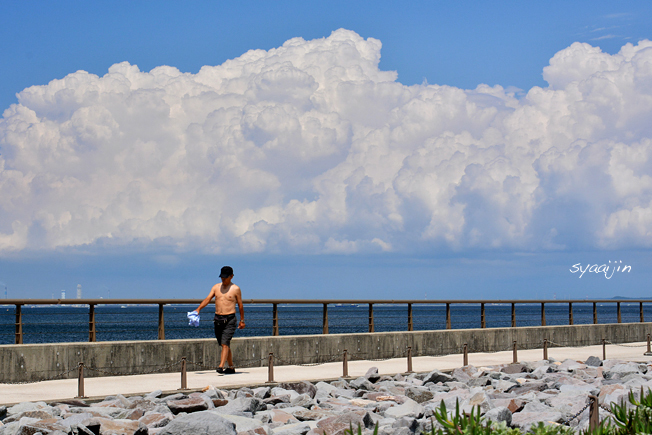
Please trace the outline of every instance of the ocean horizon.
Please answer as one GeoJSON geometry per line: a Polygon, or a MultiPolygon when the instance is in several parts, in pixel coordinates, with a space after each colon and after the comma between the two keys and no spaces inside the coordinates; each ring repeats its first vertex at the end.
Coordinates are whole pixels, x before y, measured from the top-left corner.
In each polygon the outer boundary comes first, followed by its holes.
{"type": "MultiPolygon", "coordinates": [[[[88,306],[77,306],[72,298],[69,305],[26,305],[22,307],[23,331],[23,343],[87,342],[89,334],[88,306]]],[[[154,340],[158,339],[158,305],[96,305],[95,312],[97,341],[154,340]]],[[[172,304],[164,306],[165,339],[185,339],[214,338],[211,306],[203,310],[199,327],[188,326],[187,313],[195,309],[197,305],[172,304]]],[[[295,335],[322,334],[322,304],[278,304],[279,335],[295,335]]],[[[329,334],[368,332],[369,319],[368,304],[329,304],[328,311],[329,334]]],[[[273,336],[272,304],[245,304],[246,329],[236,331],[235,337],[273,336]]],[[[406,304],[374,304],[374,332],[408,331],[408,312],[406,304]]],[[[425,304],[414,303],[412,307],[413,317],[413,331],[446,329],[446,304],[425,304]]],[[[451,329],[481,328],[480,304],[451,304],[451,329]]],[[[511,304],[487,303],[485,307],[486,328],[500,328],[511,327],[511,304]]],[[[541,325],[541,308],[539,303],[525,301],[516,305],[516,327],[541,325]]],[[[0,344],[13,344],[15,337],[15,307],[11,305],[0,305],[0,344]]],[[[546,326],[569,324],[568,302],[559,301],[555,303],[546,303],[546,326]]],[[[573,324],[593,324],[593,304],[573,302],[573,324]]],[[[617,323],[617,311],[615,303],[597,303],[598,323],[617,323]]],[[[621,302],[621,318],[623,323],[640,322],[639,302],[621,302]]],[[[644,317],[652,320],[652,304],[644,304],[644,317]]]]}

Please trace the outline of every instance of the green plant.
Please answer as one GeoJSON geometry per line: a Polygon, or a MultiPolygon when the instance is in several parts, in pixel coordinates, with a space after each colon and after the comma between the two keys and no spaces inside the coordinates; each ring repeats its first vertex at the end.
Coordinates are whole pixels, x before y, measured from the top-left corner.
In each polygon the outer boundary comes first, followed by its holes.
{"type": "Polygon", "coordinates": [[[610,407],[612,418],[603,420],[599,426],[592,432],[588,430],[583,433],[586,435],[613,435],[646,434],[652,433],[652,393],[649,389],[646,395],[641,388],[640,400],[636,400],[633,392],[629,392],[629,401],[634,407],[628,410],[626,404],[622,404],[612,403],[610,407]]]}

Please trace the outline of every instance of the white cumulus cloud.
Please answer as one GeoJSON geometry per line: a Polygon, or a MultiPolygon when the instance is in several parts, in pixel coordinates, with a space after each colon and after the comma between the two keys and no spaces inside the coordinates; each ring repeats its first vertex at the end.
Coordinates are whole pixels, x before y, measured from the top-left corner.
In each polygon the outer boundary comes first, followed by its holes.
{"type": "Polygon", "coordinates": [[[270,51],[253,50],[217,66],[204,66],[197,74],[183,73],[167,65],[145,72],[125,62],[113,65],[103,77],[79,71],[43,86],[33,86],[18,93],[18,103],[6,109],[0,122],[0,253],[82,246],[154,245],[206,252],[330,253],[488,249],[546,250],[551,249],[651,247],[652,237],[652,41],[627,44],[613,56],[587,44],[576,43],[556,54],[542,71],[548,88],[533,87],[521,99],[499,86],[480,85],[471,90],[435,85],[402,86],[395,72],[379,70],[381,42],[339,29],[326,38],[307,41],[297,37],[270,51]]]}

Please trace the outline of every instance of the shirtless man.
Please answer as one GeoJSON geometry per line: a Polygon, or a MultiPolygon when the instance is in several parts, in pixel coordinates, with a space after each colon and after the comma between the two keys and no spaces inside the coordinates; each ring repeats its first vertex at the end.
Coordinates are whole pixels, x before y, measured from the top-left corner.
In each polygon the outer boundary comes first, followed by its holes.
{"type": "Polygon", "coordinates": [[[238,329],[242,329],[245,327],[243,306],[240,289],[236,284],[232,283],[233,273],[233,269],[229,266],[224,266],[221,270],[220,277],[222,282],[213,286],[208,296],[204,299],[196,310],[198,312],[209,304],[214,297],[215,299],[215,308],[214,327],[216,339],[221,346],[221,361],[219,367],[215,370],[219,373],[230,374],[235,373],[230,345],[231,340],[236,330],[236,324],[235,305],[238,304],[240,317],[238,329]],[[228,362],[228,367],[224,368],[225,362],[228,362]]]}

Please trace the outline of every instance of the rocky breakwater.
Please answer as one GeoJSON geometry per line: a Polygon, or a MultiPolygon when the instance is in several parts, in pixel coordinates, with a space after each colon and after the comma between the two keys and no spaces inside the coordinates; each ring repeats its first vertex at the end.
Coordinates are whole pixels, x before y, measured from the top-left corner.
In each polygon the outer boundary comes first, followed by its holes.
{"type": "MultiPolygon", "coordinates": [[[[47,404],[43,402],[23,403],[8,408],[0,406],[0,435],[68,434],[101,435],[119,434],[198,435],[204,434],[255,435],[340,435],[351,426],[364,428],[364,433],[371,433],[377,424],[380,434],[406,435],[430,430],[434,411],[443,400],[449,410],[454,410],[457,400],[465,413],[478,405],[486,419],[505,422],[511,426],[527,430],[538,421],[564,423],[584,408],[590,395],[596,395],[602,405],[626,400],[630,390],[639,395],[641,389],[652,388],[652,365],[592,358],[584,362],[569,360],[558,362],[553,360],[485,367],[465,366],[447,374],[436,370],[428,373],[388,376],[380,376],[376,368],[371,368],[363,378],[327,382],[298,382],[226,391],[209,386],[203,392],[181,393],[165,396],[159,391],[140,397],[112,396],[97,404],[74,400],[47,404]]],[[[588,409],[569,423],[580,430],[588,425],[588,409]]],[[[601,410],[601,418],[606,418],[609,412],[601,410]]]]}

